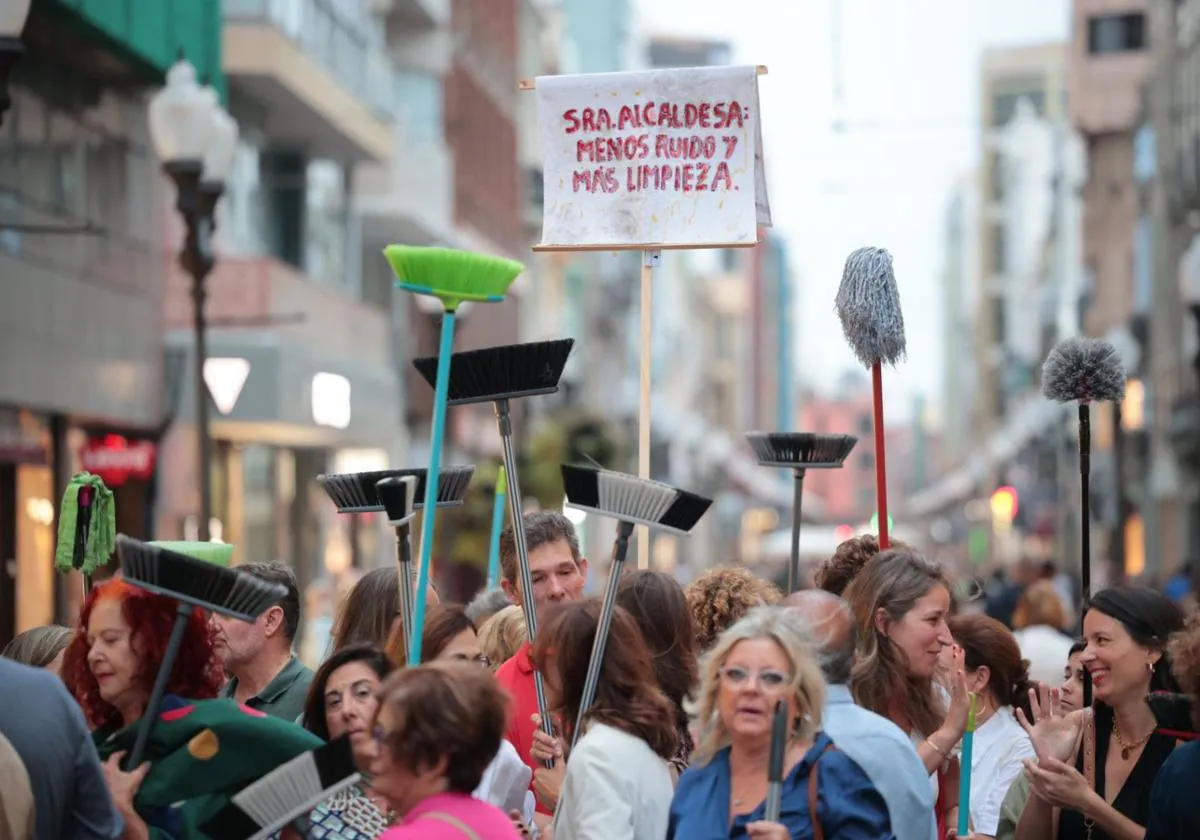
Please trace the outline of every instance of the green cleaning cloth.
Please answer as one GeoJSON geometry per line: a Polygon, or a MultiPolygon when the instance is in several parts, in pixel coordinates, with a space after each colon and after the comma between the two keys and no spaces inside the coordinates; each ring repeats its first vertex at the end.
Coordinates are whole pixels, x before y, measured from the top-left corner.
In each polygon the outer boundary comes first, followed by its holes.
{"type": "Polygon", "coordinates": [[[77,568],[85,575],[91,575],[98,569],[107,565],[115,548],[116,528],[113,495],[100,477],[85,471],[73,476],[67,487],[60,507],[58,534],[55,556],[55,566],[58,571],[65,573],[77,568]],[[76,566],[76,531],[80,516],[79,493],[82,487],[92,488],[92,496],[90,525],[80,564],[76,566]]]}
{"type": "Polygon", "coordinates": [[[231,563],[234,546],[229,544],[197,541],[152,541],[148,544],[220,566],[229,567],[231,563]]]}

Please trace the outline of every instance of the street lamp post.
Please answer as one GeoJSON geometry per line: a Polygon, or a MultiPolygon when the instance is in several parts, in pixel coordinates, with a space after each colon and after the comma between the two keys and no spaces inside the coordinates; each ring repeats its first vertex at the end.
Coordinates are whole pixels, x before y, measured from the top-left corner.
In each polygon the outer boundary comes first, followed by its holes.
{"type": "Polygon", "coordinates": [[[29,12],[31,0],[0,0],[0,124],[11,105],[11,97],[9,93],[9,80],[13,67],[25,50],[20,38],[29,12]]]}
{"type": "Polygon", "coordinates": [[[194,393],[200,503],[197,539],[208,541],[212,516],[210,398],[203,373],[207,357],[205,308],[208,278],[215,264],[213,241],[215,209],[233,164],[238,140],[238,124],[221,108],[216,92],[211,87],[198,85],[194,66],[182,59],[167,72],[167,85],[154,96],[149,107],[150,134],[157,153],[176,189],[176,208],[185,221],[186,233],[179,262],[191,278],[194,328],[194,393]]]}

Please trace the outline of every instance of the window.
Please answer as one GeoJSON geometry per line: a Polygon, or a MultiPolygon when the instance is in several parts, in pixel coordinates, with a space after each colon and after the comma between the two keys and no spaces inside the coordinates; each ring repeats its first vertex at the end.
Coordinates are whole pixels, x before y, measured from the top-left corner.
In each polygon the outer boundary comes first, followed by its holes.
{"type": "Polygon", "coordinates": [[[1099,16],[1088,19],[1088,52],[1093,55],[1112,54],[1146,49],[1145,13],[1126,13],[1120,14],[1099,16]]]}
{"type": "Polygon", "coordinates": [[[998,128],[1007,125],[1016,113],[1017,102],[1022,99],[1027,99],[1038,116],[1045,116],[1046,112],[1045,92],[1046,80],[1041,78],[1032,78],[1006,86],[1009,91],[995,94],[992,99],[992,126],[998,128]]]}
{"type": "Polygon", "coordinates": [[[868,436],[872,434],[873,426],[872,418],[870,414],[863,414],[858,416],[857,426],[858,436],[868,436]]]}
{"type": "Polygon", "coordinates": [[[874,469],[875,466],[873,454],[869,452],[863,452],[858,458],[858,469],[863,472],[868,472],[874,469]]]}
{"type": "Polygon", "coordinates": [[[994,222],[991,227],[991,263],[994,274],[1004,274],[1007,268],[1006,252],[1007,248],[1005,227],[1003,222],[994,222]]]}

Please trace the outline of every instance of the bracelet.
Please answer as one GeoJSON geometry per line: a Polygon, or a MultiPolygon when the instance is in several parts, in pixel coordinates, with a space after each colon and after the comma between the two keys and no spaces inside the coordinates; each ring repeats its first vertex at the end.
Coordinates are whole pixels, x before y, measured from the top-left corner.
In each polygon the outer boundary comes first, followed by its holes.
{"type": "Polygon", "coordinates": [[[937,746],[937,744],[933,742],[931,738],[927,738],[925,741],[943,760],[948,761],[950,760],[950,755],[937,746]]]}

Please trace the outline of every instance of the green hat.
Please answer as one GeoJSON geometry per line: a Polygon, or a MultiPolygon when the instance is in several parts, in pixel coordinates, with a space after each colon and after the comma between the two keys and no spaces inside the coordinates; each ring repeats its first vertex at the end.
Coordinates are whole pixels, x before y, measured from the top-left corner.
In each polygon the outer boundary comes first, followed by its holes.
{"type": "Polygon", "coordinates": [[[152,541],[148,544],[220,566],[229,567],[231,563],[234,548],[232,544],[197,541],[152,541]]]}

